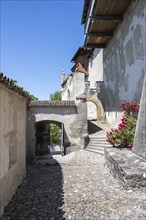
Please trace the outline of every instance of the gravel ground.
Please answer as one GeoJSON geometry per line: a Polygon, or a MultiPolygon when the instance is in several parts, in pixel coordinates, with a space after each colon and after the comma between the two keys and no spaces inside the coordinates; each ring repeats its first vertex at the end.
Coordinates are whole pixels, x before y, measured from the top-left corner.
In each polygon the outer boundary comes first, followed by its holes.
{"type": "Polygon", "coordinates": [[[82,150],[75,153],[66,163],[61,162],[60,164],[56,163],[53,165],[38,165],[36,164],[28,167],[27,172],[27,176],[18,189],[16,194],[6,208],[2,220],[76,220],[131,220],[146,220],[146,197],[145,188],[136,189],[132,188],[127,190],[122,189],[118,183],[117,179],[113,178],[108,169],[104,165],[104,157],[99,155],[82,150]]]}

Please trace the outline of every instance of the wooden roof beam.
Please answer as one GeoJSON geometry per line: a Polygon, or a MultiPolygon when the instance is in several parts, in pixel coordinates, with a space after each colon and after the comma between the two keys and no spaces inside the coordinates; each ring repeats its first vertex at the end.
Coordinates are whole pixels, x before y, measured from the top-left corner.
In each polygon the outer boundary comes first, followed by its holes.
{"type": "Polygon", "coordinates": [[[106,48],[106,44],[88,44],[86,45],[82,46],[85,48],[106,48]]]}
{"type": "Polygon", "coordinates": [[[99,32],[90,32],[92,33],[87,33],[86,35],[88,40],[89,37],[102,37],[110,39],[113,37],[113,33],[109,33],[99,32]]]}
{"type": "Polygon", "coordinates": [[[91,16],[90,18],[92,22],[99,21],[105,21],[118,22],[122,22],[123,20],[123,16],[118,16],[104,15],[99,15],[95,16],[91,16]]]}

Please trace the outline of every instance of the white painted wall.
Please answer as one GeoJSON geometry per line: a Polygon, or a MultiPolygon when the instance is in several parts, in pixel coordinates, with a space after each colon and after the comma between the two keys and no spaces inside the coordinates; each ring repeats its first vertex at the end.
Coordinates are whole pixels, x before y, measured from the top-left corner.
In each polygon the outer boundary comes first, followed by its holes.
{"type": "Polygon", "coordinates": [[[85,91],[85,74],[80,72],[74,72],[70,77],[69,75],[67,82],[65,86],[62,90],[62,100],[75,100],[76,102],[76,97],[84,93],[85,91]]]}
{"type": "Polygon", "coordinates": [[[6,88],[4,85],[0,84],[0,215],[2,214],[4,206],[9,202],[25,175],[26,169],[25,159],[26,155],[26,99],[14,92],[6,88]]]}
{"type": "Polygon", "coordinates": [[[101,49],[94,49],[93,54],[89,60],[89,74],[88,81],[90,81],[90,88],[95,88],[95,85],[96,81],[103,81],[103,50],[101,49]]]}
{"type": "Polygon", "coordinates": [[[71,74],[69,77],[68,75],[68,78],[67,82],[65,86],[62,90],[62,101],[69,100],[75,100],[75,90],[74,92],[75,88],[74,82],[74,78],[71,74]]]}
{"type": "Polygon", "coordinates": [[[106,113],[106,117],[109,122],[112,123],[121,115],[119,107],[121,103],[136,101],[140,101],[141,94],[144,75],[146,72],[146,66],[145,62],[146,52],[146,16],[146,0],[137,0],[133,1],[125,14],[123,22],[118,26],[116,30],[112,39],[107,46],[107,47],[103,52],[103,63],[104,81],[104,85],[102,89],[102,102],[104,105],[106,113]]]}

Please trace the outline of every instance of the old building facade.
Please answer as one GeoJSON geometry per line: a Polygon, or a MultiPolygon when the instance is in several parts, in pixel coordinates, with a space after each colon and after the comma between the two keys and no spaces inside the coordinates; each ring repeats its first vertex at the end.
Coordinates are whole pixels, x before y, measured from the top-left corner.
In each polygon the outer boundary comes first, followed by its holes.
{"type": "MultiPolygon", "coordinates": [[[[140,101],[141,94],[144,76],[146,72],[146,21],[146,0],[139,0],[120,1],[118,6],[114,0],[112,4],[105,1],[89,1],[85,0],[82,17],[82,22],[85,30],[84,51],[90,51],[90,55],[88,57],[88,75],[79,79],[79,81],[71,80],[67,82],[67,80],[62,92],[62,98],[67,100],[67,96],[64,96],[64,92],[69,87],[73,90],[74,86],[78,87],[80,92],[86,96],[88,101],[89,100],[93,101],[97,97],[102,109],[104,110],[103,116],[109,124],[113,124],[121,118],[122,113],[119,107],[120,107],[121,103],[136,101],[140,101]]],[[[95,107],[89,107],[89,116],[93,110],[95,116],[98,111],[98,105],[92,105],[95,107]]],[[[70,75],[75,79],[74,75],[80,75],[80,71],[73,68],[73,71],[70,75]]],[[[72,100],[76,98],[78,94],[72,98],[72,100]]],[[[84,58],[81,53],[82,61],[84,58]]]]}
{"type": "MultiPolygon", "coordinates": [[[[85,0],[82,17],[82,22],[85,30],[84,43],[84,47],[80,47],[72,58],[73,66],[69,75],[61,74],[62,98],[62,102],[57,104],[46,101],[41,101],[31,102],[27,110],[27,102],[29,98],[25,92],[2,74],[0,76],[0,190],[0,215],[2,214],[4,207],[12,197],[25,175],[26,169],[26,152],[29,159],[34,158],[40,150],[46,152],[48,141],[45,135],[48,135],[47,125],[52,121],[59,124],[62,134],[62,146],[76,145],[79,149],[85,145],[85,140],[88,135],[87,123],[87,119],[94,120],[105,121],[112,126],[116,126],[123,113],[120,108],[121,103],[136,101],[140,102],[144,78],[146,74],[146,0],[120,0],[117,5],[117,0],[110,1],[104,0],[85,0]],[[43,125],[45,129],[43,133],[42,142],[41,142],[43,150],[38,140],[39,128],[43,125]]],[[[140,131],[142,134],[136,136],[133,151],[145,159],[145,132],[143,132],[143,128],[145,129],[145,95],[145,88],[144,86],[142,100],[143,104],[140,111],[139,122],[136,134],[140,131]],[[141,146],[141,152],[139,149],[139,143],[142,139],[141,146]]]]}

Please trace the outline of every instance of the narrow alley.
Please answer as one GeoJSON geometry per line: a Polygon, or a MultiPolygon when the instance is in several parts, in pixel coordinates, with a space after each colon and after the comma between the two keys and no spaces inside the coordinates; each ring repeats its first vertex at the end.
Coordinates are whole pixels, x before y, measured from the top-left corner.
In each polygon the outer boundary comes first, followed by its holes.
{"type": "Polygon", "coordinates": [[[145,220],[146,199],[145,188],[133,188],[126,190],[121,188],[116,178],[113,178],[108,169],[104,165],[104,156],[81,150],[66,156],[62,159],[55,161],[52,165],[36,164],[32,165],[27,168],[27,176],[18,189],[16,194],[6,208],[3,216],[1,220],[76,220],[118,220],[145,220]]]}

